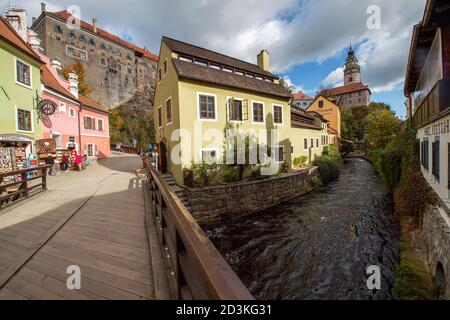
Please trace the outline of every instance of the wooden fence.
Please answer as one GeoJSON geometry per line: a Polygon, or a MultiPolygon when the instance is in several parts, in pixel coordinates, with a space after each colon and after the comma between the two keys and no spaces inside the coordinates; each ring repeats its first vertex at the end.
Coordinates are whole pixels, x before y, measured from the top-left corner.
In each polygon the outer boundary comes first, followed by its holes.
{"type": "Polygon", "coordinates": [[[169,284],[176,299],[213,300],[253,300],[254,298],[224,259],[195,220],[160,175],[148,161],[146,167],[148,182],[148,189],[150,201],[150,210],[155,221],[162,250],[172,275],[169,279],[169,284]]]}
{"type": "Polygon", "coordinates": [[[0,209],[5,206],[20,200],[28,198],[31,194],[35,194],[37,192],[47,190],[47,170],[51,165],[46,165],[42,166],[19,170],[0,174],[0,209]],[[37,180],[42,180],[38,183],[30,183],[37,180]]]}

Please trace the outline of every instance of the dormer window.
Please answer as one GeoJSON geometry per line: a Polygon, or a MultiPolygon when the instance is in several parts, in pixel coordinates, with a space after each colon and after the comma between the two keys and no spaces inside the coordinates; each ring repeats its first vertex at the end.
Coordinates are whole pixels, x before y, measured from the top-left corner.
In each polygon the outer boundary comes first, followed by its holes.
{"type": "Polygon", "coordinates": [[[226,72],[233,73],[233,70],[229,68],[223,67],[222,70],[226,72]]]}
{"type": "Polygon", "coordinates": [[[200,60],[195,60],[195,64],[203,66],[208,66],[208,63],[206,61],[200,60]]]}
{"type": "Polygon", "coordinates": [[[187,57],[183,56],[180,56],[179,58],[181,61],[190,62],[192,63],[193,62],[192,58],[187,57]]]}

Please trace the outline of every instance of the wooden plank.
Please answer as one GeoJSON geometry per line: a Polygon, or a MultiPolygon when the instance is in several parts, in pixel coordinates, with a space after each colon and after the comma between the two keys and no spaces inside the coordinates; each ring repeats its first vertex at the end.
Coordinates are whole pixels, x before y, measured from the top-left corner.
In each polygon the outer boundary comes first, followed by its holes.
{"type": "Polygon", "coordinates": [[[64,299],[61,296],[57,295],[52,292],[42,288],[34,284],[20,278],[16,277],[7,284],[6,288],[12,290],[25,297],[29,299],[36,300],[60,300],[64,299]]]}
{"type": "MultiPolygon", "coordinates": [[[[92,268],[83,264],[79,265],[82,277],[81,286],[82,290],[88,290],[91,288],[85,286],[84,280],[87,278],[95,282],[99,282],[144,298],[152,299],[153,297],[150,286],[141,284],[141,283],[119,276],[115,275],[92,268]]],[[[47,274],[64,281],[67,277],[64,271],[72,263],[68,260],[44,253],[40,253],[32,259],[27,267],[34,270],[47,274]]]]}
{"type": "Polygon", "coordinates": [[[4,288],[0,290],[0,300],[27,300],[29,299],[25,297],[8,288],[4,288]]]}

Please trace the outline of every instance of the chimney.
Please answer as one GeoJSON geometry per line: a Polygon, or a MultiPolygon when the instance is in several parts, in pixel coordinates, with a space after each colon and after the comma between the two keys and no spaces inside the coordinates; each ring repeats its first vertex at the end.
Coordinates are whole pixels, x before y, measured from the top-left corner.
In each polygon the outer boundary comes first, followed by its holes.
{"type": "Polygon", "coordinates": [[[5,18],[7,19],[10,24],[20,36],[24,41],[28,43],[28,36],[27,17],[27,13],[25,9],[11,9],[5,14],[5,18]]]}
{"type": "Polygon", "coordinates": [[[57,70],[61,70],[62,68],[61,61],[60,63],[58,59],[52,59],[50,63],[52,65],[50,66],[57,70]]]}
{"type": "Polygon", "coordinates": [[[37,19],[36,17],[32,17],[32,25],[34,25],[37,19]]]}
{"type": "Polygon", "coordinates": [[[98,19],[94,18],[93,17],[92,22],[94,33],[97,33],[97,20],[98,19]]]}
{"type": "Polygon", "coordinates": [[[269,54],[267,50],[263,50],[258,54],[257,59],[257,63],[258,67],[265,71],[269,71],[269,54]]]}
{"type": "Polygon", "coordinates": [[[72,95],[78,99],[79,94],[78,81],[78,75],[74,73],[69,73],[69,90],[72,95]]]}
{"type": "Polygon", "coordinates": [[[47,12],[47,4],[43,2],[41,4],[41,13],[43,13],[47,12]]]}

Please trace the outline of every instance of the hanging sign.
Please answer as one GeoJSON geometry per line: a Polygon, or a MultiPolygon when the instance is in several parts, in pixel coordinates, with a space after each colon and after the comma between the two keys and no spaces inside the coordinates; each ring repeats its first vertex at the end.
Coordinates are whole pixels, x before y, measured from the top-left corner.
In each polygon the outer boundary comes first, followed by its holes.
{"type": "Polygon", "coordinates": [[[41,113],[47,116],[53,115],[56,111],[57,107],[55,103],[52,101],[47,99],[39,102],[38,107],[38,111],[39,109],[41,113]]]}

